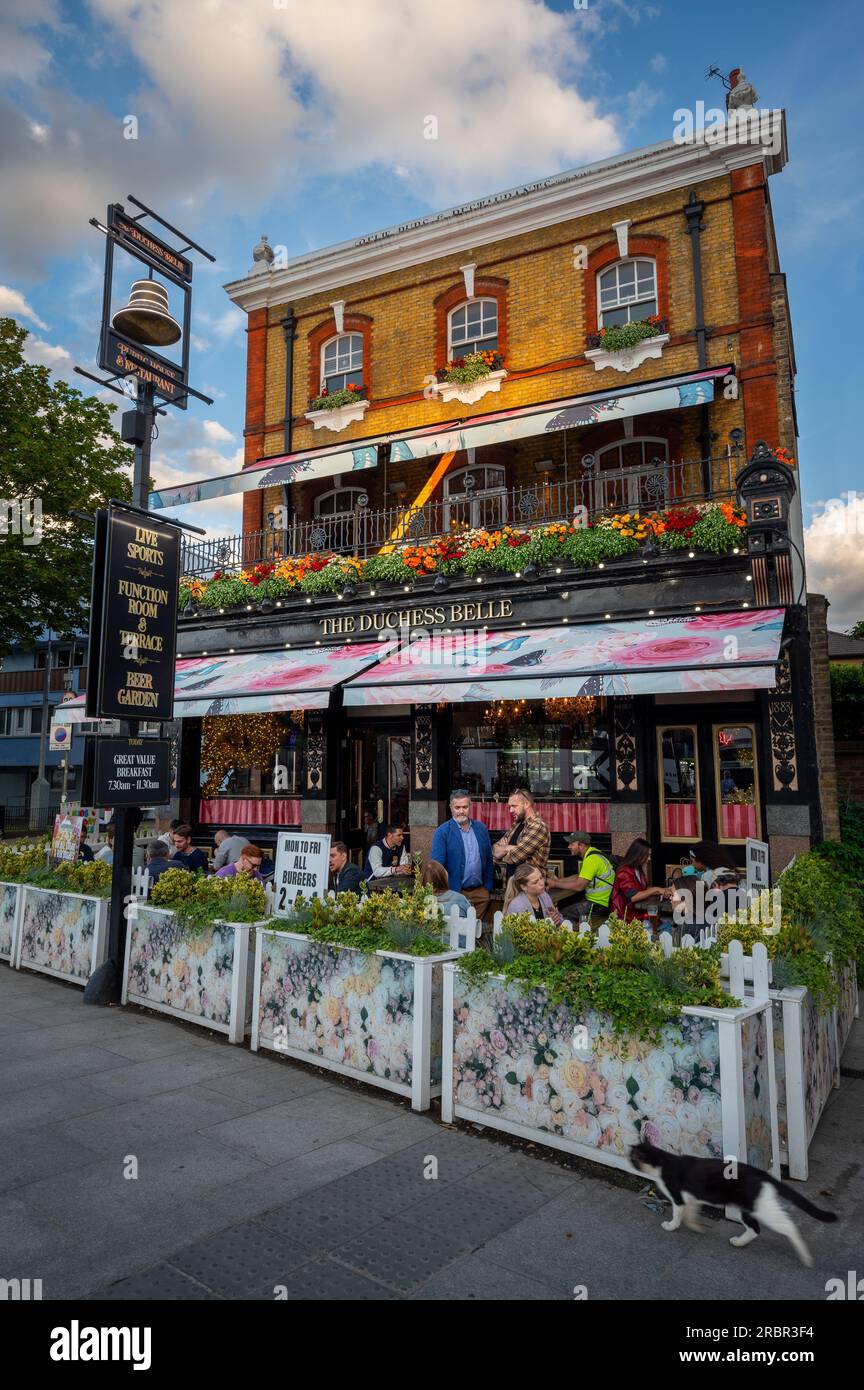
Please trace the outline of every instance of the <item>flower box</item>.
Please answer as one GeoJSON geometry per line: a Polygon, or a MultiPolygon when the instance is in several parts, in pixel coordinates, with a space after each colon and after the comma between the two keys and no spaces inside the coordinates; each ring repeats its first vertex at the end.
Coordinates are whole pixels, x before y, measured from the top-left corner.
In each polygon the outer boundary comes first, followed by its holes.
{"type": "Polygon", "coordinates": [[[488,393],[499,392],[507,373],[505,369],[490,371],[487,375],[470,382],[448,381],[438,381],[437,390],[439,399],[446,402],[455,400],[465,404],[474,404],[488,393]]]}
{"type": "Polygon", "coordinates": [[[22,885],[17,883],[0,882],[0,960],[6,960],[10,965],[14,964],[17,948],[17,943],[20,926],[20,909],[22,901],[22,885]]]}
{"type": "Polygon", "coordinates": [[[360,399],[337,408],[312,410],[306,412],[305,417],[313,426],[315,430],[324,428],[337,433],[353,423],[362,421],[369,406],[369,399],[360,399]]]}
{"type": "Polygon", "coordinates": [[[779,1175],[773,1059],[767,1000],[728,1010],[685,1005],[680,1018],[663,1026],[658,1043],[615,1037],[610,1021],[597,1014],[580,1015],[567,1004],[552,1004],[544,987],[529,989],[494,975],[477,982],[460,974],[458,963],[444,966],[444,1074],[448,1081],[441,1100],[444,1122],[459,1118],[629,1171],[628,1149],[643,1136],[671,1151],[706,1157],[734,1156],[779,1175]]]}
{"type": "Polygon", "coordinates": [[[431,1097],[441,1094],[442,1056],[442,967],[459,952],[417,957],[390,951],[364,952],[356,948],[320,942],[303,934],[264,928],[257,933],[251,1049],[266,1048],[410,1098],[413,1110],[428,1110],[431,1097]]]}
{"type": "Polygon", "coordinates": [[[31,969],[83,986],[105,958],[107,946],[107,921],[109,901],[105,898],[43,889],[24,884],[19,886],[19,923],[14,967],[31,969]]]}
{"type": "Polygon", "coordinates": [[[838,1055],[842,1057],[853,1023],[859,1016],[859,995],[857,979],[857,971],[855,962],[850,962],[836,970],[839,994],[837,1009],[838,1055]]]}
{"type": "Polygon", "coordinates": [[[586,358],[594,363],[595,370],[599,371],[610,368],[619,372],[628,373],[637,368],[649,359],[661,357],[664,347],[669,341],[669,334],[663,333],[652,337],[643,339],[631,346],[614,351],[608,351],[602,348],[588,348],[585,352],[586,358]]]}
{"type": "Polygon", "coordinates": [[[128,922],[121,1003],[131,1002],[227,1034],[229,1042],[242,1043],[251,1019],[251,998],[253,942],[256,929],[265,923],[239,923],[217,922],[199,931],[188,931],[177,922],[175,912],[140,904],[128,922]]]}

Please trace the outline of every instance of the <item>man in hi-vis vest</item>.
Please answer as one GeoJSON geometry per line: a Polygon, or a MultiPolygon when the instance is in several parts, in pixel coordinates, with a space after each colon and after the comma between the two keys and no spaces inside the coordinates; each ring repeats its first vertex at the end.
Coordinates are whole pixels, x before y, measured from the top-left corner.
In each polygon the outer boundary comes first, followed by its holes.
{"type": "Polygon", "coordinates": [[[585,832],[576,830],[568,839],[569,850],[580,861],[577,873],[563,878],[548,878],[548,888],[564,889],[583,894],[588,908],[587,920],[594,929],[608,919],[610,898],[615,877],[615,870],[610,860],[600,851],[591,845],[590,836],[585,832]]]}

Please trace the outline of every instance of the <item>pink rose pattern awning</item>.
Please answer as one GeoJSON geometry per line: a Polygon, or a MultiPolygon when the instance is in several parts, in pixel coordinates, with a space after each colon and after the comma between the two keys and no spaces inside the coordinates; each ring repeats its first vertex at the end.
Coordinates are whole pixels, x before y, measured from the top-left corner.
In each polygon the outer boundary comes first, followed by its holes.
{"type": "Polygon", "coordinates": [[[345,686],[345,706],[426,703],[462,703],[588,695],[620,696],[772,688],[775,684],[784,617],[782,608],[731,612],[487,633],[483,643],[467,642],[462,634],[436,634],[394,651],[345,686]]]}

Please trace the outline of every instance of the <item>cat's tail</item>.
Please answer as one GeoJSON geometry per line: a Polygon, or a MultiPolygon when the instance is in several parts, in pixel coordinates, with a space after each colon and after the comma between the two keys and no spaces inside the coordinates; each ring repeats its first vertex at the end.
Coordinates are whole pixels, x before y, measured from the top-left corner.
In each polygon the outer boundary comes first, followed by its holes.
{"type": "Polygon", "coordinates": [[[784,1198],[812,1217],[822,1222],[836,1222],[838,1218],[836,1213],[820,1209],[811,1202],[796,1189],[766,1173],[766,1176],[784,1198]]]}

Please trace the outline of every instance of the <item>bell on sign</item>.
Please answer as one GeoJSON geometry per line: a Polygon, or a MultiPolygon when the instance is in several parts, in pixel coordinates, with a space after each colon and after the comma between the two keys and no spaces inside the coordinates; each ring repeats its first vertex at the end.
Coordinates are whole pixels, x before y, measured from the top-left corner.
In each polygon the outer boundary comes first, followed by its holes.
{"type": "Polygon", "coordinates": [[[169,312],[167,287],[151,278],[133,281],[128,305],[112,316],[112,327],[116,332],[143,345],[169,345],[178,341],[181,336],[181,327],[169,312]]]}

